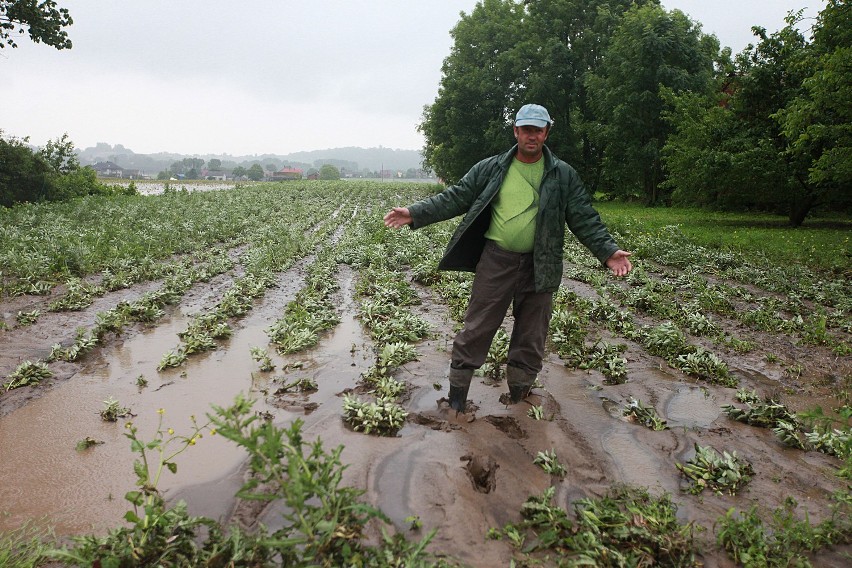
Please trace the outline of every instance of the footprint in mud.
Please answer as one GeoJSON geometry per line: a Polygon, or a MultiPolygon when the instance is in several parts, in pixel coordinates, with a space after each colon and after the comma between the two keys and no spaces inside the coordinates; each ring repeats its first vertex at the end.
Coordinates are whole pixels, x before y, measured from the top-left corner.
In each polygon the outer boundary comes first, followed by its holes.
{"type": "Polygon", "coordinates": [[[500,465],[490,456],[482,456],[470,454],[466,454],[459,459],[462,461],[467,461],[465,468],[470,476],[476,490],[482,493],[489,493],[495,489],[496,485],[496,472],[500,465]]]}
{"type": "Polygon", "coordinates": [[[485,421],[495,426],[499,430],[506,434],[510,439],[524,439],[528,437],[527,434],[515,418],[507,416],[494,416],[490,415],[485,417],[485,421]]]}
{"type": "Polygon", "coordinates": [[[460,425],[446,420],[421,413],[416,413],[412,414],[409,414],[407,420],[412,423],[429,427],[434,430],[438,430],[446,432],[453,430],[457,430],[462,429],[460,425]]]}

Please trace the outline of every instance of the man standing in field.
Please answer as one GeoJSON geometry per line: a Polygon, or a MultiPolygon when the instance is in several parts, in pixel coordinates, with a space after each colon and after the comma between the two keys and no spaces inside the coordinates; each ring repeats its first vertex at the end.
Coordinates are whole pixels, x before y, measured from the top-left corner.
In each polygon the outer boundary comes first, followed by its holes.
{"type": "Polygon", "coordinates": [[[491,342],[512,303],[515,320],[508,353],[507,380],[511,402],[517,403],[527,396],[541,370],[552,307],[553,294],[561,284],[565,225],[615,276],[625,276],[632,268],[628,252],[620,250],[591,204],[589,195],[575,170],[552,154],[545,145],[552,123],[548,111],[540,105],[526,104],[517,112],[514,133],[517,143],[511,150],[476,163],[456,186],[406,207],[394,207],[384,217],[385,226],[398,228],[408,225],[414,229],[462,215],[463,219],[450,241],[438,269],[476,272],[463,328],[454,339],[449,374],[449,405],[463,413],[474,371],[484,364],[491,342]]]}

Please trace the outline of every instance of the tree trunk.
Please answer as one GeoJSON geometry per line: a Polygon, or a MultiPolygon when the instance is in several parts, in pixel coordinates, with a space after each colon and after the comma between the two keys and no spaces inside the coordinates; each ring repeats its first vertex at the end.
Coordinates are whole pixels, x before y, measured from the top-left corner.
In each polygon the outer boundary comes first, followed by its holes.
{"type": "Polygon", "coordinates": [[[816,202],[814,195],[807,195],[791,204],[789,215],[789,224],[793,227],[798,227],[802,225],[810,210],[816,202]]]}

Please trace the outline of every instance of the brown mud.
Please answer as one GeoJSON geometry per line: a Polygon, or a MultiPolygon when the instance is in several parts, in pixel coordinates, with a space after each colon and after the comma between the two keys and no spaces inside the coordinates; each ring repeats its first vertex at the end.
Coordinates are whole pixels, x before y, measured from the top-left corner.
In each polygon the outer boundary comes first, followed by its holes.
{"type": "MultiPolygon", "coordinates": [[[[128,507],[122,496],[134,487],[133,460],[123,423],[103,423],[98,413],[109,396],[130,408],[141,437],[151,439],[164,408],[163,427],[187,432],[192,414],[201,421],[212,405],[227,406],[240,391],[258,399],[255,410],[271,415],[280,426],[302,418],[306,437],[322,439],[326,448],[343,445],[344,483],[365,490],[364,498],[384,511],[400,531],[409,531],[408,517],[417,515],[423,527],[410,534],[417,539],[438,528],[429,549],[471,566],[508,566],[514,551],[506,541],[486,540],[487,530],[518,522],[523,501],[554,485],[558,504],[570,510],[574,500],[604,495],[613,484],[630,484],[673,495],[681,521],[703,525],[704,565],[729,565],[712,541],[713,523],[730,508],[772,510],[793,497],[799,504],[798,514],[818,523],[828,515],[831,494],[848,486],[834,474],[840,462],[823,454],[785,448],[770,431],[728,420],[720,406],[735,402],[735,389],[696,382],[627,341],[628,383],[607,386],[599,372],[568,369],[556,355],[550,355],[530,398],[510,407],[498,401],[506,386],[475,378],[469,394],[469,415],[457,415],[439,402],[446,393],[446,372],[453,333],[445,308],[426,288],[417,287],[423,303],[412,310],[432,323],[435,334],[417,346],[420,358],[400,368],[395,376],[408,384],[408,421],[395,438],[374,437],[351,431],[343,422],[341,396],[375,360],[371,342],[356,319],[355,274],[346,266],[340,267],[337,300],[342,321],[312,350],[284,357],[274,354],[264,330],[278,318],[303,283],[304,262],[283,274],[247,316],[234,324],[234,334],[214,351],[192,357],[183,367],[157,372],[162,354],[175,347],[191,316],[222,294],[235,275],[224,275],[194,287],[166,316],[153,324],[132,326],[74,363],[51,363],[54,379],[0,394],[0,531],[14,528],[29,520],[45,520],[60,536],[103,531],[119,525],[128,507]],[[738,454],[753,465],[755,476],[738,495],[689,494],[675,465],[693,456],[695,443],[738,454]],[[626,419],[621,411],[632,397],[654,407],[670,428],[654,432],[626,419]],[[568,470],[563,479],[552,477],[532,462],[539,451],[553,450],[568,470]],[[315,380],[320,390],[312,393],[275,395],[277,383],[305,377],[315,380]],[[267,348],[277,370],[261,374],[249,348],[267,348]],[[81,452],[74,448],[86,436],[104,443],[81,452]],[[533,404],[543,406],[545,420],[535,420],[526,414],[533,404]],[[149,382],[144,388],[136,385],[140,375],[149,382]]],[[[794,411],[835,404],[831,389],[852,371],[852,363],[823,349],[798,347],[787,337],[736,329],[738,336],[758,341],[758,353],[723,355],[743,387],[778,396],[794,411]],[[801,361],[806,373],[793,377],[761,357],[771,352],[787,363],[801,361]]],[[[278,513],[274,504],[265,508],[233,498],[243,480],[245,453],[217,436],[206,436],[177,459],[178,474],[165,474],[160,485],[170,499],[186,499],[190,513],[253,526],[261,522],[274,529],[278,513]]],[[[0,332],[0,376],[7,376],[21,361],[46,358],[53,343],[71,344],[77,326],[93,326],[96,313],[154,287],[149,284],[106,295],[83,312],[48,313],[49,298],[20,297],[0,303],[0,313],[10,329],[0,332]],[[37,323],[24,327],[14,325],[15,312],[41,309],[37,323]]],[[[826,552],[820,565],[843,565],[839,552],[826,552]]],[[[587,294],[582,284],[567,280],[564,285],[587,294]]]]}

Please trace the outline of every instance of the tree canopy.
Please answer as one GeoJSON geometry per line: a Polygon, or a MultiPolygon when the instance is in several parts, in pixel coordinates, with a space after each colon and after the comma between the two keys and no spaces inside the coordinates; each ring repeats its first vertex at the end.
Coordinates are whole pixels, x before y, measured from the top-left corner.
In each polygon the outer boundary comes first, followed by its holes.
{"type": "Polygon", "coordinates": [[[63,28],[71,25],[73,21],[67,8],[57,8],[55,0],[0,0],[0,49],[8,47],[17,48],[16,35],[20,35],[26,32],[34,43],[44,43],[59,50],[72,48],[72,42],[63,28]]]}
{"type": "Polygon", "coordinates": [[[636,198],[655,205],[672,203],[739,209],[753,208],[786,213],[793,225],[799,225],[815,206],[848,207],[852,204],[852,91],[852,0],[830,0],[818,17],[810,43],[800,30],[801,12],[789,15],[786,27],[772,34],[755,25],[756,42],[735,57],[680,10],[667,11],[655,0],[483,0],[468,14],[463,14],[451,33],[455,43],[444,62],[437,98],[425,108],[418,129],[425,136],[424,166],[451,184],[461,178],[476,161],[508,149],[513,142],[511,126],[515,110],[524,103],[543,103],[556,121],[547,146],[577,169],[590,191],[612,197],[636,198]]]}

